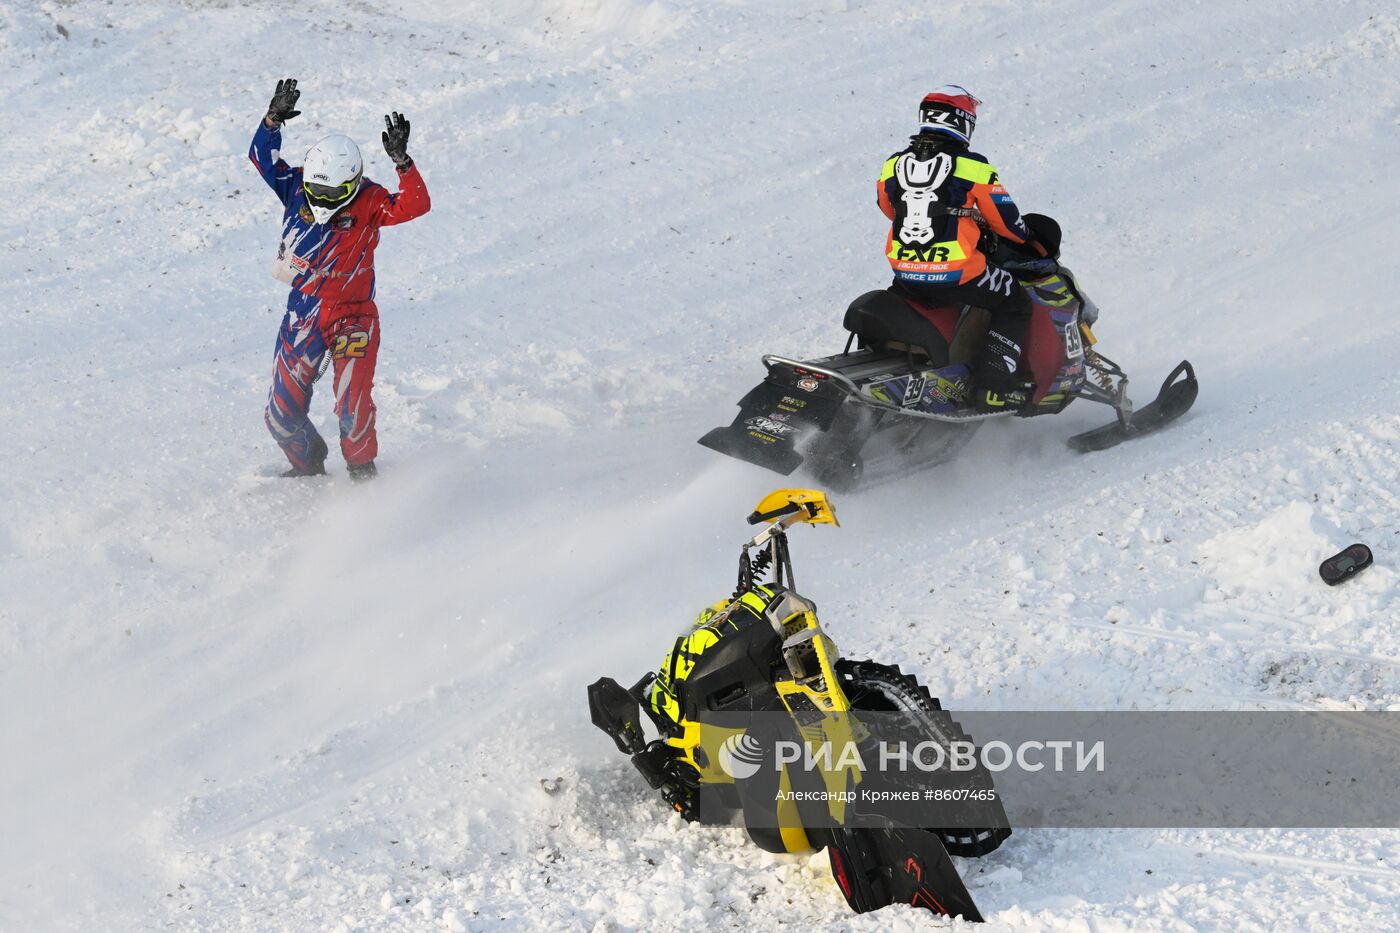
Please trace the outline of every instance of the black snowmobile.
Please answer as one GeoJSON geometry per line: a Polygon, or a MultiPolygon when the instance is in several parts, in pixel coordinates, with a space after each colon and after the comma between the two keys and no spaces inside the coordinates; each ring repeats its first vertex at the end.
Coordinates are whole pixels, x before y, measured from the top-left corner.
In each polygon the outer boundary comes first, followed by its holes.
{"type": "MultiPolygon", "coordinates": [[[[897,717],[919,740],[945,747],[972,741],[915,678],[890,665],[844,659],[818,622],[815,605],[796,592],[785,530],[795,523],[837,523],[832,507],[821,491],[781,489],[765,498],[747,521],[769,526],[742,547],[738,585],[733,595],[703,611],[692,628],[677,638],[659,671],[645,675],[628,690],[606,676],[588,687],[591,717],[671,806],[690,822],[729,823],[738,814],[755,844],[774,853],[828,849],[833,874],[851,908],[860,913],[900,902],[979,922],[982,918],[948,855],[977,858],[993,851],[1012,833],[988,772],[980,765],[959,778],[970,793],[989,800],[952,828],[911,828],[840,797],[871,776],[843,762],[827,762],[814,774],[765,755],[752,724],[765,717],[805,743],[859,742],[870,737],[861,718],[897,717]],[[647,740],[638,711],[643,709],[660,737],[647,740]]],[[[919,776],[906,786],[926,789],[928,777],[919,776]]]]}
{"type": "MultiPolygon", "coordinates": [[[[1154,402],[1136,409],[1127,394],[1128,379],[1121,367],[1097,351],[1091,327],[1099,314],[1070,271],[1053,259],[1030,256],[988,233],[987,251],[1002,267],[1014,272],[1032,299],[1033,310],[1024,345],[1021,372],[1028,387],[1028,401],[1014,412],[974,413],[969,406],[971,367],[987,337],[989,314],[980,308],[926,305],[894,289],[867,292],[849,304],[843,323],[850,335],[841,354],[803,361],[770,354],[761,357],[768,376],[739,402],[740,413],[730,425],[710,431],[698,442],[716,451],[788,475],[804,464],[821,483],[839,489],[947,462],[968,441],[982,421],[1014,414],[1021,417],[1061,413],[1076,397],[1106,405],[1116,412],[1115,422],[1070,438],[1069,445],[1079,451],[1101,450],[1161,428],[1184,414],[1195,401],[1199,387],[1191,364],[1184,360],[1166,377],[1154,402]]],[[[1040,215],[1026,215],[1029,223],[1055,224],[1040,215]]]]}

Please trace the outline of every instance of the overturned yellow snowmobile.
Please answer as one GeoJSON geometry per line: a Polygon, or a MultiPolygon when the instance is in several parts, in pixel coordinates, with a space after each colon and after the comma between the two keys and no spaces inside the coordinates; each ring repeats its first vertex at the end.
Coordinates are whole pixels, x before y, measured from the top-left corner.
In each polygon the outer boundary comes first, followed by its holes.
{"type": "MultiPolygon", "coordinates": [[[[747,520],[767,527],[742,546],[737,586],[733,595],[703,610],[690,629],[678,636],[657,672],[647,674],[629,690],[606,676],[588,687],[591,716],[664,799],[687,820],[726,822],[739,812],[752,841],[770,852],[808,852],[827,847],[836,879],[852,909],[862,912],[901,902],[972,920],[982,919],[948,855],[977,857],[995,850],[1011,833],[1000,802],[981,809],[989,817],[976,828],[926,829],[903,826],[851,810],[864,777],[860,761],[828,757],[813,769],[773,754],[775,736],[785,735],[806,750],[858,747],[869,738],[861,713],[897,714],[915,725],[920,735],[943,744],[970,740],[922,685],[895,666],[843,659],[818,620],[816,605],[796,591],[786,532],[796,524],[839,524],[824,492],[783,488],[764,498],[747,520]],[[660,736],[646,740],[639,711],[644,710],[660,736]]],[[[972,778],[989,790],[991,777],[983,771],[972,778]]]]}

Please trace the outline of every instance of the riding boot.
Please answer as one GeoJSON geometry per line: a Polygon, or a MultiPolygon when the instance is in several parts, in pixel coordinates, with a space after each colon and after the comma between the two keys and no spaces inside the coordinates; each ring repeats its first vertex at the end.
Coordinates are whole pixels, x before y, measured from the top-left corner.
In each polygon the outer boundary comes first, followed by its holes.
{"type": "Polygon", "coordinates": [[[307,456],[307,464],[304,468],[293,466],[279,475],[283,478],[295,478],[311,476],[325,475],[325,461],[328,455],[328,447],[325,441],[319,436],[315,436],[312,441],[307,456]]]}
{"type": "Polygon", "coordinates": [[[1020,409],[1029,399],[1033,383],[1018,375],[1027,320],[1016,316],[1004,315],[991,326],[975,369],[975,389],[973,393],[973,409],[980,413],[986,413],[1020,409]]]}

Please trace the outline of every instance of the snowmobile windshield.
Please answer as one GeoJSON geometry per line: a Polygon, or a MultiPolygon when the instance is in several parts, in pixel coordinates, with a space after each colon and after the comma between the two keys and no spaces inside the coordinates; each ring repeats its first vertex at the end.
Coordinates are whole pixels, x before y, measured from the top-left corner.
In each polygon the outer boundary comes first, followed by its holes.
{"type": "Polygon", "coordinates": [[[355,178],[340,185],[326,185],[310,182],[304,182],[303,188],[308,201],[318,207],[333,208],[343,205],[353,197],[359,185],[359,178],[355,178]]]}

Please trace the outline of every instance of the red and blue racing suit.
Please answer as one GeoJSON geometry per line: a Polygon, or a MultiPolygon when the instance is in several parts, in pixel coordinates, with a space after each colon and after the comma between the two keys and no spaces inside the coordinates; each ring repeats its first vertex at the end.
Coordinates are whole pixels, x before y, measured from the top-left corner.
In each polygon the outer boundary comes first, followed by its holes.
{"type": "Polygon", "coordinates": [[[290,167],[280,156],[281,132],[260,122],[250,147],[249,158],[284,206],[281,240],[275,274],[292,285],[276,346],[273,380],[265,415],[266,425],[294,467],[307,470],[309,452],[318,434],[307,415],[315,382],[326,353],[330,351],[334,372],[335,405],[344,459],[351,466],[368,463],[377,456],[375,409],[371,396],[380,335],[375,296],[374,251],[379,239],[379,228],[406,222],[429,212],[431,199],[415,165],[399,171],[399,193],[393,194],[366,177],[354,199],[324,224],[315,223],[302,188],[302,169],[290,167]]]}

